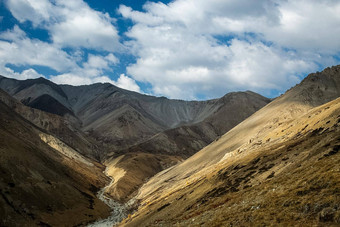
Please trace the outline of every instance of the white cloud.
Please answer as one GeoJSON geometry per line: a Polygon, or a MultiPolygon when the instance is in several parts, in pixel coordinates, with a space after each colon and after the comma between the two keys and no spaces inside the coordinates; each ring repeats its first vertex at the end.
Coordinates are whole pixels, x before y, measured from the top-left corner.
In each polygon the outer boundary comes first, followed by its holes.
{"type": "Polygon", "coordinates": [[[64,0],[56,0],[52,2],[45,0],[7,0],[7,5],[13,16],[21,22],[27,21],[31,21],[34,26],[43,28],[48,30],[54,43],[59,45],[62,47],[69,47],[76,48],[81,47],[93,49],[100,49],[108,51],[121,51],[122,48],[119,42],[119,38],[117,30],[113,24],[114,20],[106,13],[99,12],[92,9],[84,2],[81,0],[74,0],[70,1],[64,0]]]}
{"type": "Polygon", "coordinates": [[[84,77],[83,75],[74,74],[70,73],[67,73],[63,74],[55,76],[50,76],[50,80],[58,84],[63,84],[76,85],[74,86],[81,85],[85,85],[93,83],[93,79],[88,77],[84,77]]]}
{"type": "Polygon", "coordinates": [[[36,26],[40,24],[44,21],[49,19],[53,13],[53,9],[52,11],[53,6],[49,1],[43,0],[7,0],[6,3],[12,14],[18,21],[23,22],[27,21],[28,20],[30,21],[36,26]]]}
{"type": "Polygon", "coordinates": [[[250,43],[243,41],[233,40],[230,46],[230,50],[232,51],[232,56],[225,70],[229,80],[239,88],[244,86],[257,91],[268,89],[276,89],[280,90],[282,87],[286,88],[299,82],[300,78],[297,76],[303,73],[310,72],[316,68],[315,64],[302,59],[293,52],[286,52],[279,48],[268,46],[260,42],[254,43],[250,43]]]}
{"type": "Polygon", "coordinates": [[[6,5],[16,19],[20,22],[30,21],[36,27],[47,30],[50,37],[48,42],[30,38],[17,25],[11,30],[0,33],[0,73],[22,78],[33,78],[41,75],[33,69],[35,65],[45,66],[55,70],[58,75],[50,76],[56,83],[68,83],[76,85],[97,82],[108,82],[130,90],[141,91],[136,81],[150,84],[152,94],[165,95],[172,98],[194,99],[199,96],[218,97],[230,91],[250,89],[268,95],[274,89],[282,92],[299,81],[306,73],[340,62],[333,57],[340,54],[340,2],[336,0],[303,0],[299,1],[287,0],[175,0],[167,4],[159,2],[146,2],[143,12],[121,5],[118,10],[123,18],[132,20],[133,25],[124,35],[131,39],[120,45],[115,19],[108,14],[91,9],[83,0],[6,0],[6,5]],[[115,54],[122,51],[136,56],[136,62],[128,65],[126,75],[122,74],[117,80],[111,80],[107,74],[114,74],[112,69],[122,62],[126,63],[127,59],[117,59],[115,54]],[[8,64],[25,67],[26,71],[20,72],[13,71],[8,64]]]}
{"type": "Polygon", "coordinates": [[[302,0],[300,1],[283,1],[280,5],[279,9],[281,16],[279,25],[272,28],[269,27],[265,28],[264,34],[267,39],[272,40],[284,46],[287,46],[292,48],[318,52],[321,53],[327,53],[336,54],[340,49],[340,42],[338,38],[340,35],[340,1],[324,0],[320,1],[314,0],[302,0]]]}
{"type": "Polygon", "coordinates": [[[35,39],[31,39],[26,36],[25,32],[21,30],[17,25],[13,29],[2,33],[0,33],[0,66],[3,67],[7,64],[19,65],[37,65],[49,67],[58,71],[67,71],[78,66],[73,62],[72,57],[65,52],[54,46],[48,43],[35,39]]]}
{"type": "Polygon", "coordinates": [[[150,83],[154,94],[177,98],[191,99],[202,93],[210,98],[222,95],[228,91],[249,89],[269,95],[271,89],[276,89],[282,92],[300,81],[302,76],[318,68],[318,64],[328,65],[336,62],[331,55],[340,53],[340,43],[338,37],[340,37],[340,2],[336,1],[299,1],[263,0],[259,1],[245,0],[214,0],[210,1],[200,0],[177,0],[166,5],[162,3],[147,3],[144,7],[145,12],[137,12],[126,6],[120,6],[119,11],[123,17],[133,20],[134,24],[126,34],[132,40],[125,43],[137,58],[136,63],[129,66],[126,71],[130,76],[139,81],[150,83]]]}
{"type": "Polygon", "coordinates": [[[121,88],[137,92],[141,92],[140,88],[136,83],[136,81],[123,74],[121,74],[117,81],[113,83],[115,85],[121,88]]]}
{"type": "MultiPolygon", "coordinates": [[[[58,83],[67,83],[75,85],[86,84],[97,82],[107,82],[114,83],[104,74],[107,72],[112,71],[111,67],[119,63],[119,60],[111,53],[104,55],[87,54],[87,61],[84,63],[84,53],[80,51],[74,51],[71,55],[60,49],[57,45],[45,42],[35,39],[31,39],[27,37],[26,33],[17,26],[16,25],[13,29],[0,33],[0,73],[4,76],[19,79],[27,79],[32,78],[45,77],[44,75],[40,74],[30,67],[33,66],[46,66],[61,74],[55,76],[51,76],[52,80],[58,83]],[[20,72],[16,72],[7,65],[10,64],[17,66],[22,66],[27,69],[20,72]]],[[[135,90],[137,88],[130,88],[135,90]]]]}
{"type": "Polygon", "coordinates": [[[38,78],[41,77],[45,77],[44,75],[40,74],[33,69],[32,68],[25,70],[24,69],[21,73],[15,72],[11,69],[7,67],[0,67],[0,75],[2,75],[9,78],[13,78],[21,80],[32,79],[38,78]]]}
{"type": "Polygon", "coordinates": [[[110,83],[121,88],[128,90],[139,92],[141,92],[141,88],[137,85],[136,81],[123,74],[121,74],[119,78],[115,81],[106,76],[89,77],[79,76],[79,74],[66,73],[61,75],[55,76],[51,76],[51,80],[55,83],[60,84],[68,84],[77,86],[78,85],[86,85],[94,83],[110,83]]]}
{"type": "Polygon", "coordinates": [[[99,12],[92,9],[82,0],[72,0],[74,1],[60,0],[51,1],[43,0],[7,0],[6,5],[16,19],[22,23],[26,21],[32,22],[33,26],[47,30],[50,36],[50,42],[46,42],[28,37],[27,34],[16,25],[13,29],[0,33],[0,73],[6,76],[19,79],[32,78],[43,76],[29,67],[36,66],[45,66],[55,70],[58,75],[51,76],[53,80],[59,83],[82,84],[87,84],[95,82],[112,82],[105,74],[112,71],[112,67],[120,62],[112,52],[121,51],[121,45],[118,40],[119,38],[117,31],[114,25],[115,20],[106,13],[99,12]],[[10,68],[9,64],[16,66],[21,66],[28,69],[21,72],[17,72],[10,68]],[[95,54],[88,54],[89,49],[96,50],[95,54]],[[63,50],[68,46],[68,51],[63,50]]]}

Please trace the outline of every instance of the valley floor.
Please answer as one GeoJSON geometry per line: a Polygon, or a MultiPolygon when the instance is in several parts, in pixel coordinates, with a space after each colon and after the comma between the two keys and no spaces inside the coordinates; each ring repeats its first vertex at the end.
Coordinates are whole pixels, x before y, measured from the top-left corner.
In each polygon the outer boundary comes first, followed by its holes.
{"type": "Polygon", "coordinates": [[[125,205],[119,203],[114,200],[106,195],[108,188],[114,183],[115,179],[110,177],[107,173],[107,167],[105,171],[104,170],[105,175],[111,178],[111,182],[101,189],[97,194],[98,198],[111,208],[111,212],[109,217],[105,219],[97,221],[87,226],[90,227],[109,227],[119,223],[120,222],[126,217],[127,217],[127,211],[125,205]]]}

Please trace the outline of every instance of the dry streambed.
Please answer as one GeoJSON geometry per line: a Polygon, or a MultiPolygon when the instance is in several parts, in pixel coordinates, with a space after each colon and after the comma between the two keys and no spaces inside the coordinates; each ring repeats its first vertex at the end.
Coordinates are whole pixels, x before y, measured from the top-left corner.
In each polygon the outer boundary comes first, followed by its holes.
{"type": "Polygon", "coordinates": [[[107,176],[111,178],[111,182],[99,191],[97,195],[100,200],[101,200],[111,208],[111,214],[108,218],[94,222],[94,223],[88,225],[88,227],[110,227],[121,222],[127,215],[127,209],[125,205],[117,202],[106,195],[106,192],[114,182],[115,180],[107,174],[107,168],[104,172],[107,176]]]}

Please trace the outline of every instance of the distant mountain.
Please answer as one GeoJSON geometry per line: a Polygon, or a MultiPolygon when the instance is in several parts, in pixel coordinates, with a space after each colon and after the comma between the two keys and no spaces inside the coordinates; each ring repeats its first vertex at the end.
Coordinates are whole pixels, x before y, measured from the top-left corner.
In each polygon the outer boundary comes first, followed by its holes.
{"type": "Polygon", "coordinates": [[[151,153],[155,153],[176,154],[185,157],[189,157],[231,129],[239,123],[241,119],[245,119],[253,113],[255,113],[260,107],[269,103],[269,99],[252,92],[248,91],[246,92],[232,92],[215,101],[214,106],[218,106],[215,111],[203,120],[197,123],[184,125],[179,127],[169,129],[162,132],[158,133],[146,141],[134,146],[129,149],[130,152],[145,151],[151,153]]]}
{"type": "Polygon", "coordinates": [[[340,177],[339,171],[340,147],[340,66],[335,66],[320,72],[310,74],[299,84],[261,109],[215,141],[181,163],[156,175],[143,185],[136,196],[137,205],[137,212],[123,222],[123,226],[136,226],[171,225],[186,226],[190,225],[199,226],[247,226],[254,225],[311,226],[336,226],[340,224],[340,216],[339,199],[340,177]]]}
{"type": "MultiPolygon", "coordinates": [[[[169,130],[166,134],[170,141],[159,140],[163,145],[152,148],[152,152],[159,152],[178,153],[186,157],[190,155],[233,127],[269,102],[270,100],[252,92],[243,92],[230,94],[218,99],[206,101],[192,101],[172,100],[162,97],[148,96],[118,88],[110,84],[97,84],[82,86],[57,85],[43,78],[26,80],[22,81],[0,77],[0,88],[26,105],[50,113],[65,117],[77,125],[78,129],[93,138],[100,144],[109,147],[102,151],[104,156],[110,149],[115,152],[124,150],[130,147],[146,141],[157,134],[169,130]],[[204,135],[204,138],[198,139],[194,135],[190,142],[182,145],[180,141],[173,143],[177,139],[170,135],[171,129],[178,130],[173,128],[192,126],[195,134],[204,135]],[[169,143],[171,147],[166,147],[169,143]]],[[[150,152],[149,148],[142,151],[150,152]]],[[[162,137],[162,134],[156,136],[162,137]]]]}

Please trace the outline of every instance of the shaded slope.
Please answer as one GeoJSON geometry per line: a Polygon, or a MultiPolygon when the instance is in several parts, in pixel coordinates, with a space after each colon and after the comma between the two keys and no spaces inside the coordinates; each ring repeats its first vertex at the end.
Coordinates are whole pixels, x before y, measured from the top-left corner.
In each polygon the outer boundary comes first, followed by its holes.
{"type": "MultiPolygon", "coordinates": [[[[275,206],[269,204],[272,197],[260,196],[265,202],[263,210],[255,217],[249,214],[258,206],[251,206],[252,199],[261,189],[255,189],[256,184],[262,185],[267,178],[274,181],[281,171],[285,178],[297,179],[304,176],[311,182],[315,179],[320,179],[327,174],[332,186],[325,193],[324,199],[317,198],[314,193],[310,198],[317,202],[319,200],[326,204],[329,198],[330,202],[321,209],[317,208],[312,214],[325,215],[320,212],[325,208],[333,209],[338,200],[330,195],[340,187],[337,175],[332,175],[337,163],[330,159],[321,162],[326,173],[320,171],[318,161],[320,157],[327,157],[333,154],[337,154],[339,130],[340,103],[339,99],[318,108],[314,107],[327,102],[340,96],[340,67],[336,66],[319,73],[309,75],[303,82],[287,92],[286,94],[272,102],[214,142],[182,163],[151,178],[141,189],[137,198],[141,200],[141,205],[135,215],[124,223],[132,226],[137,225],[173,224],[178,222],[185,226],[194,218],[194,224],[201,224],[198,220],[211,224],[220,219],[220,215],[226,216],[233,215],[232,224],[247,225],[247,223],[268,224],[268,220],[262,223],[264,217],[268,217],[268,212],[275,211],[275,206]],[[307,171],[303,168],[291,175],[293,170],[301,165],[313,167],[314,175],[308,179],[307,171]],[[229,203],[222,212],[211,213],[206,220],[204,214],[208,215],[209,210],[223,205],[229,203]],[[242,193],[248,193],[250,200],[243,200],[242,193]],[[288,162],[284,162],[286,152],[292,160],[288,162]],[[262,158],[261,166],[255,165],[262,158]],[[272,161],[266,158],[272,154],[272,161]],[[240,175],[235,174],[241,168],[240,175]],[[234,217],[235,213],[243,216],[234,217]]],[[[289,199],[289,190],[295,191],[300,185],[289,183],[285,184],[278,178],[276,182],[280,182],[282,186],[281,199],[289,199]]],[[[305,220],[314,225],[316,220],[308,216],[303,216],[300,211],[296,213],[301,219],[302,224],[305,220]]],[[[293,203],[285,207],[276,208],[276,212],[281,210],[286,213],[288,209],[300,209],[297,204],[293,203]]],[[[287,221],[298,224],[293,217],[285,217],[287,221]]],[[[228,219],[222,219],[217,224],[228,224],[228,219]]],[[[306,183],[303,188],[310,187],[306,183]]],[[[335,210],[332,214],[337,215],[335,210]]],[[[282,214],[280,218],[285,218],[282,214]]]]}
{"type": "Polygon", "coordinates": [[[54,114],[58,115],[63,116],[67,114],[73,115],[72,111],[71,111],[56,100],[52,97],[46,94],[44,94],[35,99],[31,102],[30,102],[26,100],[22,100],[22,103],[26,104],[26,105],[31,107],[37,109],[54,114]]]}
{"type": "Polygon", "coordinates": [[[67,113],[72,114],[71,107],[68,101],[68,98],[64,92],[59,86],[55,84],[50,81],[43,78],[25,80],[21,81],[2,77],[0,79],[0,88],[2,89],[26,105],[45,111],[63,116],[67,113]]]}
{"type": "Polygon", "coordinates": [[[64,93],[61,93],[48,83],[29,83],[3,78],[0,82],[0,86],[5,88],[9,92],[27,105],[49,112],[59,114],[62,118],[52,115],[44,114],[36,110],[22,108],[17,102],[14,109],[24,117],[38,126],[44,128],[77,151],[82,154],[103,161],[107,159],[105,163],[109,168],[119,168],[125,171],[124,175],[115,182],[109,189],[109,193],[118,201],[125,201],[131,198],[142,184],[153,175],[191,155],[206,145],[269,102],[268,99],[251,92],[239,92],[229,94],[219,99],[204,101],[193,101],[171,100],[163,97],[159,98],[140,94],[124,90],[108,84],[95,84],[87,86],[54,85],[60,87],[64,93]],[[146,145],[136,146],[137,149],[126,150],[130,147],[145,141],[164,130],[169,130],[154,137],[165,135],[161,140],[150,140],[146,145]],[[124,155],[120,162],[111,162],[124,155]],[[169,129],[176,126],[181,126],[177,128],[169,129]]]}
{"type": "Polygon", "coordinates": [[[10,109],[4,102],[0,101],[0,177],[2,180],[0,182],[0,212],[2,217],[0,226],[25,226],[48,225],[55,226],[76,225],[89,222],[105,216],[109,214],[109,208],[96,198],[95,194],[99,188],[103,186],[108,180],[102,173],[104,167],[90,159],[83,157],[78,153],[60,141],[42,131],[10,109]],[[44,134],[49,140],[48,145],[40,137],[44,134]]]}
{"type": "Polygon", "coordinates": [[[213,104],[217,101],[192,102],[177,100],[172,100],[139,94],[134,92],[127,91],[108,84],[95,84],[93,85],[76,87],[64,85],[62,87],[66,94],[67,94],[77,116],[83,123],[83,130],[91,135],[101,142],[109,145],[113,150],[122,150],[146,140],[156,134],[172,127],[186,123],[201,121],[211,114],[218,107],[213,104]]]}
{"type": "Polygon", "coordinates": [[[15,93],[17,93],[21,91],[34,85],[41,84],[47,85],[48,86],[54,91],[58,94],[66,99],[67,99],[67,97],[66,95],[60,87],[52,82],[48,80],[41,77],[42,78],[34,79],[28,79],[21,82],[19,87],[17,87],[15,93]]]}
{"type": "Polygon", "coordinates": [[[99,160],[101,156],[99,151],[103,149],[97,142],[88,136],[81,132],[77,126],[79,122],[75,120],[71,115],[69,119],[67,116],[63,117],[45,112],[40,110],[28,107],[19,102],[13,98],[5,92],[0,89],[0,100],[2,101],[14,111],[38,127],[43,129],[60,139],[78,152],[87,156],[93,157],[99,160]]]}
{"type": "Polygon", "coordinates": [[[184,157],[189,157],[238,124],[271,101],[269,99],[252,92],[246,91],[248,92],[237,92],[229,93],[216,101],[214,105],[218,107],[212,114],[200,122],[195,124],[191,124],[167,130],[157,134],[145,142],[142,143],[130,148],[129,151],[141,151],[153,153],[164,153],[180,155],[184,157]]]}

